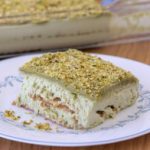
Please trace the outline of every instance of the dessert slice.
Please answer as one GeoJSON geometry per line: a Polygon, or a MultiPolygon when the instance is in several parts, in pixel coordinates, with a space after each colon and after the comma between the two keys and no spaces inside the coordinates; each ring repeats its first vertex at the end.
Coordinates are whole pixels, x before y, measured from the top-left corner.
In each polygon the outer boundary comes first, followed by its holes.
{"type": "Polygon", "coordinates": [[[20,69],[24,75],[24,79],[20,95],[17,101],[17,105],[31,110],[35,113],[43,116],[48,119],[52,120],[57,123],[65,127],[77,129],[90,128],[94,127],[98,125],[108,118],[112,117],[119,111],[133,104],[138,96],[138,81],[131,73],[124,70],[116,66],[109,62],[103,60],[94,56],[92,56],[76,50],[69,50],[65,52],[50,53],[42,55],[44,56],[34,58],[28,62],[20,69]]]}

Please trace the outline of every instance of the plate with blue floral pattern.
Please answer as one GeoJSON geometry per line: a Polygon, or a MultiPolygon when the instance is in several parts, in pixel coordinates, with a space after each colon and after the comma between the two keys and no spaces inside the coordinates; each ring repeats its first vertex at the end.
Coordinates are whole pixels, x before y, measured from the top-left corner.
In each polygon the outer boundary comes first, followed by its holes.
{"type": "Polygon", "coordinates": [[[13,105],[13,101],[18,97],[23,79],[19,72],[19,68],[26,62],[35,56],[39,55],[41,54],[33,54],[31,55],[26,55],[0,61],[0,137],[11,140],[21,142],[33,144],[53,146],[83,146],[98,145],[112,143],[134,138],[145,134],[150,133],[150,79],[149,81],[150,73],[150,68],[148,65],[144,64],[131,60],[123,58],[112,56],[103,55],[95,54],[95,55],[111,62],[131,72],[139,79],[140,83],[140,93],[139,97],[136,102],[133,106],[129,107],[117,114],[116,118],[109,119],[102,124],[95,128],[87,130],[74,130],[68,129],[61,127],[54,123],[44,119],[40,116],[36,116],[28,111],[13,105]],[[50,124],[50,129],[46,130],[39,130],[36,126],[41,123],[50,124]],[[12,116],[12,118],[9,118],[8,114],[12,116]]]}

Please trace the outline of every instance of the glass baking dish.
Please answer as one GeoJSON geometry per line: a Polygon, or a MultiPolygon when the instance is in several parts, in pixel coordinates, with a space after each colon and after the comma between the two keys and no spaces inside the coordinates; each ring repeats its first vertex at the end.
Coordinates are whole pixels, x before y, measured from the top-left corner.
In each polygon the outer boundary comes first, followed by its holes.
{"type": "MultiPolygon", "coordinates": [[[[147,0],[107,0],[99,1],[97,2],[104,6],[107,10],[111,12],[111,15],[103,15],[96,19],[88,18],[90,19],[80,19],[78,20],[74,19],[70,21],[62,21],[58,22],[56,21],[52,22],[50,21],[45,23],[46,18],[47,19],[45,14],[38,14],[42,19],[40,20],[41,22],[37,23],[38,19],[36,18],[37,14],[28,15],[30,14],[25,13],[18,15],[7,15],[4,17],[0,15],[0,53],[1,57],[15,53],[22,52],[37,50],[59,49],[70,48],[83,48],[96,47],[115,44],[139,41],[150,40],[150,2],[147,0]],[[34,18],[34,22],[31,23],[32,18],[34,18]]],[[[56,15],[60,11],[55,10],[56,15]]],[[[69,13],[66,9],[64,13],[69,13]]],[[[73,11],[78,11],[77,9],[73,11]]]]}
{"type": "MultiPolygon", "coordinates": [[[[107,40],[103,42],[99,42],[96,46],[100,46],[116,44],[133,42],[144,41],[150,40],[150,1],[148,0],[112,0],[111,3],[107,4],[105,7],[111,11],[114,15],[111,20],[110,26],[111,34],[110,32],[111,39],[107,40]]],[[[105,2],[107,1],[102,1],[105,2]]]]}

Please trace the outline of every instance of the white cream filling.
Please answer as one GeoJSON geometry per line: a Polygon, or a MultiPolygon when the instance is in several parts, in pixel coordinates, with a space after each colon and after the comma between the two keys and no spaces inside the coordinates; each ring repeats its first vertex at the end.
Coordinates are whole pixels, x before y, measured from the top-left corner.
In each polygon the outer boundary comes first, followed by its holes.
{"type": "Polygon", "coordinates": [[[98,101],[94,101],[89,99],[84,96],[75,94],[68,90],[58,83],[54,81],[43,78],[33,75],[25,75],[25,78],[22,87],[22,91],[20,95],[21,102],[18,103],[22,104],[26,104],[29,108],[34,110],[36,112],[40,112],[40,113],[45,115],[49,118],[54,118],[51,120],[55,120],[57,121],[55,122],[62,123],[56,120],[64,120],[63,121],[63,126],[67,121],[67,126],[74,128],[89,128],[97,125],[103,122],[106,119],[111,117],[109,116],[114,116],[118,111],[134,103],[138,95],[138,84],[129,84],[125,86],[122,88],[115,89],[107,95],[100,100],[98,101]],[[34,101],[29,98],[30,93],[42,96],[43,99],[47,101],[53,101],[51,100],[55,97],[59,97],[61,99],[61,103],[64,104],[76,113],[70,113],[58,108],[52,107],[48,110],[43,109],[38,101],[34,101]],[[97,113],[99,112],[99,111],[104,113],[102,115],[97,113]],[[55,118],[52,116],[56,114],[55,118]],[[75,119],[78,121],[76,125],[76,123],[75,119]],[[109,106],[113,106],[114,108],[109,107],[109,106]],[[55,95],[51,95],[52,92],[55,95]]]}
{"type": "MultiPolygon", "coordinates": [[[[87,120],[90,110],[92,110],[94,103],[94,101],[91,101],[87,98],[81,95],[78,95],[66,89],[62,86],[56,82],[43,78],[33,75],[27,75],[23,83],[22,87],[22,91],[20,95],[21,99],[21,103],[27,104],[30,108],[35,110],[36,112],[42,109],[40,105],[34,101],[31,101],[28,95],[31,93],[33,94],[36,93],[36,95],[41,95],[44,99],[48,101],[52,100],[53,97],[60,97],[61,99],[61,103],[64,104],[70,108],[70,109],[75,111],[75,117],[77,118],[79,126],[86,126],[87,120]],[[55,95],[51,96],[47,93],[55,93],[53,94],[55,95]],[[44,91],[43,89],[44,86],[44,91]]],[[[70,120],[70,118],[67,119],[67,115],[69,114],[68,111],[65,115],[68,123],[70,120]]],[[[71,115],[74,117],[74,114],[71,115]]],[[[60,109],[56,110],[59,111],[59,110],[60,109]]]]}
{"type": "Polygon", "coordinates": [[[88,125],[97,125],[103,122],[104,122],[105,119],[113,117],[117,114],[116,113],[125,108],[135,103],[136,100],[138,96],[138,84],[134,84],[129,84],[124,87],[116,89],[115,89],[108,95],[105,96],[107,97],[103,97],[100,101],[95,104],[90,114],[89,115],[88,121],[88,125]],[[104,113],[101,115],[97,113],[95,113],[99,111],[101,111],[104,113]],[[112,107],[114,108],[111,108],[112,107]]]}

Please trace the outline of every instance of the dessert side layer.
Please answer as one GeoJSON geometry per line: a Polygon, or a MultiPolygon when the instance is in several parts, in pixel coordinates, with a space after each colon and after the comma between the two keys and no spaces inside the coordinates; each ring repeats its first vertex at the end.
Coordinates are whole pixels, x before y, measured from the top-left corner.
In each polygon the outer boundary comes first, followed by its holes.
{"type": "Polygon", "coordinates": [[[137,90],[138,92],[138,84],[134,83],[128,84],[121,87],[116,87],[113,91],[109,92],[103,97],[99,101],[95,101],[78,93],[74,93],[63,86],[57,82],[34,75],[30,75],[26,74],[25,77],[21,92],[20,97],[17,102],[17,105],[22,107],[28,109],[32,110],[35,114],[40,115],[61,125],[68,128],[78,129],[82,129],[91,128],[96,126],[105,121],[106,119],[115,117],[116,114],[121,110],[135,103],[138,95],[137,90]]]}

